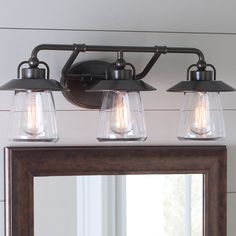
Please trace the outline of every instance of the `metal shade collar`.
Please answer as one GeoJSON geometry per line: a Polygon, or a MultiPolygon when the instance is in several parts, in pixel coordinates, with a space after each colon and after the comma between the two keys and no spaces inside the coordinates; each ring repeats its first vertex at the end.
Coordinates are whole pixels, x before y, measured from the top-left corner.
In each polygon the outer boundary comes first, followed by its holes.
{"type": "MultiPolygon", "coordinates": [[[[190,71],[190,80],[193,81],[212,81],[213,79],[213,71],[205,70],[198,70],[194,71],[190,71]]],[[[215,78],[214,79],[215,81],[215,78]]]]}
{"type": "Polygon", "coordinates": [[[118,57],[115,63],[110,63],[107,68],[106,73],[106,78],[105,80],[101,80],[94,85],[89,89],[87,91],[91,92],[95,92],[102,91],[102,92],[109,91],[149,91],[156,90],[155,88],[151,86],[140,80],[135,80],[136,76],[135,67],[130,63],[125,62],[123,58],[123,52],[121,51],[119,52],[118,53],[118,57]],[[126,69],[126,67],[130,67],[132,69],[126,69]]]}
{"type": "Polygon", "coordinates": [[[49,79],[49,69],[48,65],[44,62],[40,61],[36,58],[30,58],[30,60],[28,61],[24,61],[19,64],[17,70],[17,75],[18,79],[15,79],[11,80],[2,86],[1,85],[0,90],[13,90],[18,91],[16,90],[25,91],[25,90],[42,91],[46,90],[53,91],[59,91],[63,90],[63,88],[60,84],[60,83],[55,80],[53,80],[49,79]],[[43,64],[46,68],[38,68],[39,64],[43,64]],[[20,67],[25,64],[26,64],[30,67],[26,68],[22,68],[20,67]]]}
{"type": "Polygon", "coordinates": [[[197,64],[190,65],[187,71],[187,81],[182,81],[167,90],[169,92],[229,92],[234,91],[236,90],[232,87],[221,81],[216,81],[216,70],[214,66],[210,64],[205,64],[201,62],[197,64]],[[194,67],[197,67],[197,70],[189,70],[194,67]],[[206,66],[211,68],[211,70],[206,70],[206,66]]]}

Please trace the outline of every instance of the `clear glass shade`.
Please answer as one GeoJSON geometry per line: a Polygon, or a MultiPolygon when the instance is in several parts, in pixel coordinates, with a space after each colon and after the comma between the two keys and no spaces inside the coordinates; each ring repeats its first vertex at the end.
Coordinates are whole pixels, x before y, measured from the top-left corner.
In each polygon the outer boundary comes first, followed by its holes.
{"type": "Polygon", "coordinates": [[[48,142],[55,142],[58,140],[58,136],[56,120],[56,115],[55,106],[53,98],[51,91],[45,91],[35,92],[30,90],[28,91],[19,91],[15,92],[9,123],[9,140],[13,141],[48,142]]]}
{"type": "Polygon", "coordinates": [[[144,114],[141,99],[139,92],[114,91],[104,92],[104,96],[99,116],[99,122],[97,136],[98,141],[146,141],[146,131],[144,119],[144,114]]]}
{"type": "Polygon", "coordinates": [[[181,111],[178,132],[178,139],[183,140],[219,140],[225,138],[225,132],[223,114],[222,108],[220,100],[219,93],[215,92],[194,92],[190,93],[185,93],[185,99],[183,108],[181,111]]]}

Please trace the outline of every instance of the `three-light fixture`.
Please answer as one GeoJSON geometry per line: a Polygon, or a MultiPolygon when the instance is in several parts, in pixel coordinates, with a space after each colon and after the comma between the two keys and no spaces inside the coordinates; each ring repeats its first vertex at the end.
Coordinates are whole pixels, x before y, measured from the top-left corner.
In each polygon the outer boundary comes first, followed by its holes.
{"type": "Polygon", "coordinates": [[[219,96],[220,92],[236,91],[235,89],[221,81],[216,81],[216,71],[214,66],[205,62],[204,55],[199,49],[193,48],[171,47],[162,46],[146,47],[120,46],[102,46],[79,44],[68,45],[44,44],[35,47],[29,60],[20,63],[17,70],[17,78],[10,81],[1,87],[0,90],[15,90],[10,119],[9,139],[13,141],[50,142],[56,142],[58,138],[55,107],[52,91],[61,91],[68,101],[76,105],[92,109],[100,109],[97,137],[98,141],[145,141],[147,137],[144,119],[144,112],[139,91],[150,91],[156,89],[142,81],[161,55],[169,53],[194,54],[198,56],[198,60],[196,64],[189,66],[187,73],[187,80],[181,82],[166,91],[173,92],[183,92],[185,96],[184,106],[181,111],[178,132],[178,140],[222,140],[225,136],[223,113],[219,96]],[[46,63],[38,60],[38,53],[42,50],[54,50],[73,51],[62,71],[62,77],[60,83],[49,78],[49,68],[46,63]],[[73,63],[80,52],[117,52],[117,60],[113,63],[98,61],[88,61],[80,63],[73,63]],[[124,52],[147,53],[153,53],[153,55],[141,73],[137,74],[134,66],[124,60],[124,52]],[[21,67],[27,63],[26,69],[21,67]]]}

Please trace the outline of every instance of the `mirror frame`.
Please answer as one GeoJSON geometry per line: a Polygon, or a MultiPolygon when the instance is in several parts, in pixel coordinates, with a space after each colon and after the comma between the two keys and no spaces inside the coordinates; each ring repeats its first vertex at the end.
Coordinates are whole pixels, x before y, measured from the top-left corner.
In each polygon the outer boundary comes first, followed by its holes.
{"type": "Polygon", "coordinates": [[[5,188],[6,206],[5,208],[6,236],[32,236],[34,235],[33,182],[34,177],[39,176],[94,175],[158,174],[179,174],[200,173],[204,174],[204,218],[204,229],[203,236],[226,236],[226,221],[227,175],[227,151],[225,146],[109,146],[55,147],[9,147],[5,148],[5,188]]]}

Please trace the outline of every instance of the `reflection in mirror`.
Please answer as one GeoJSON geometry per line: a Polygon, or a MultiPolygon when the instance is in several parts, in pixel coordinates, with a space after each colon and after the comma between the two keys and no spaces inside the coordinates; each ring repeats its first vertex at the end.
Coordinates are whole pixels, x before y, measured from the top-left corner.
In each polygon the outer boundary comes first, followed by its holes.
{"type": "Polygon", "coordinates": [[[142,175],[90,176],[72,176],[34,177],[34,216],[35,236],[49,236],[53,235],[62,236],[142,236],[146,235],[151,236],[198,236],[203,235],[203,174],[162,174],[152,174],[150,175],[142,175]]]}

